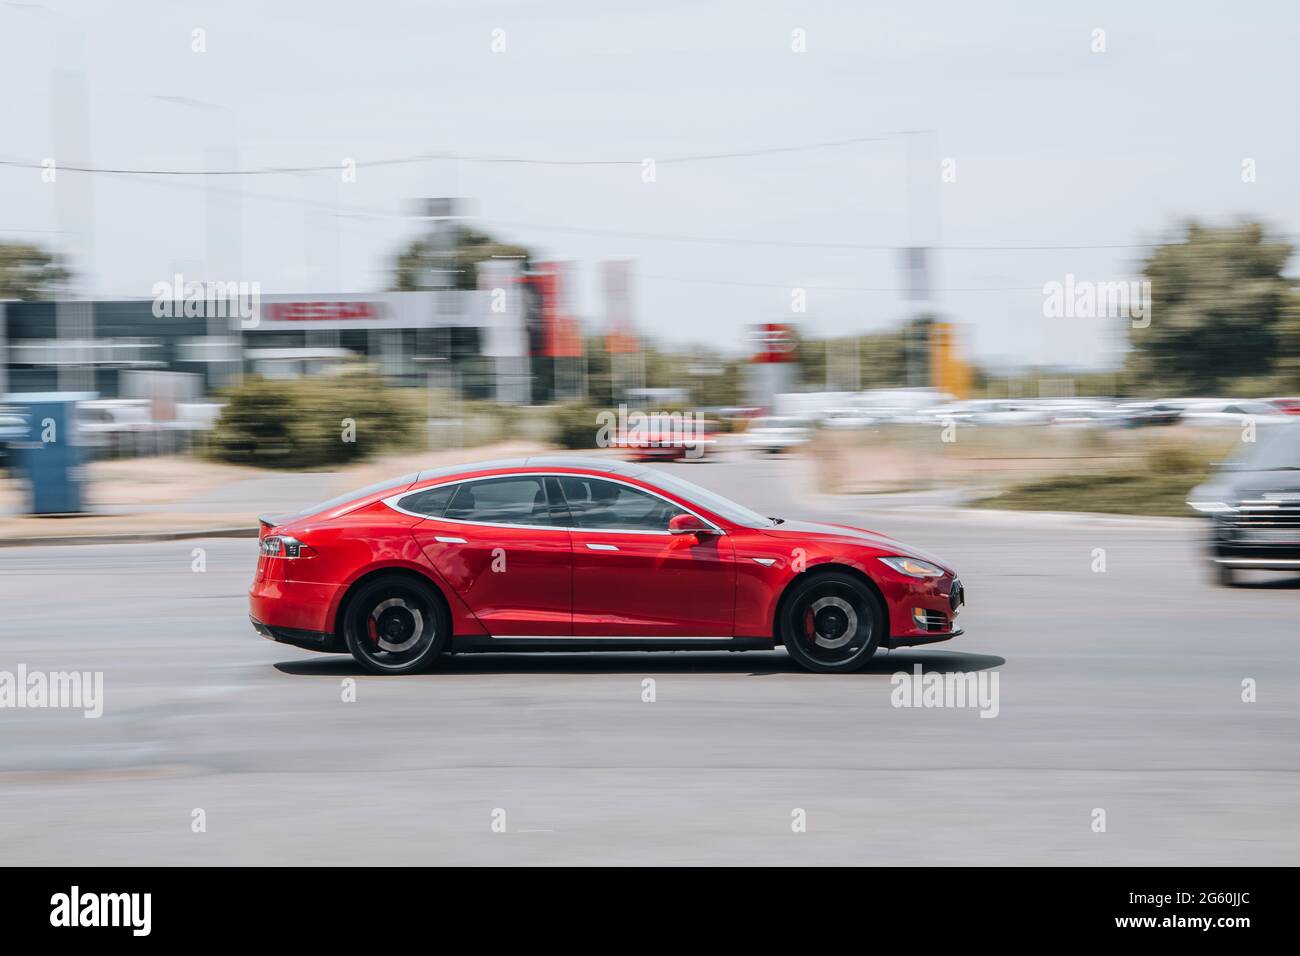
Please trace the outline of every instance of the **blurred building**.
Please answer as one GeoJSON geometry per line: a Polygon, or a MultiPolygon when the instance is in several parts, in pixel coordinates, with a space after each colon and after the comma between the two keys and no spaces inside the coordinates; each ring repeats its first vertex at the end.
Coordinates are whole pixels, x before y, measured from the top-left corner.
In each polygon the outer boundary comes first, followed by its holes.
{"type": "Polygon", "coordinates": [[[177,307],[160,317],[154,299],[104,300],[77,303],[82,319],[72,330],[57,319],[67,303],[0,301],[0,393],[66,390],[73,387],[109,398],[131,396],[132,372],[163,371],[193,375],[197,393],[207,395],[247,374],[288,377],[317,373],[354,359],[363,359],[396,385],[454,387],[467,396],[517,402],[544,401],[581,393],[582,341],[577,322],[563,308],[558,269],[523,273],[516,263],[485,263],[478,289],[357,294],[260,296],[255,317],[241,318],[236,303],[215,308],[211,299],[192,310],[177,307]]]}

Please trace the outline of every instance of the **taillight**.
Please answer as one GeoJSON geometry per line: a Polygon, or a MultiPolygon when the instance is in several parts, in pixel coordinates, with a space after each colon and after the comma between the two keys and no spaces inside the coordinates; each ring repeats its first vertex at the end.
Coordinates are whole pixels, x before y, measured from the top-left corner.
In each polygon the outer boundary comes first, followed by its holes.
{"type": "Polygon", "coordinates": [[[265,557],[280,557],[290,559],[294,559],[314,557],[317,553],[314,549],[295,538],[283,535],[269,535],[259,540],[259,547],[261,555],[265,557]]]}

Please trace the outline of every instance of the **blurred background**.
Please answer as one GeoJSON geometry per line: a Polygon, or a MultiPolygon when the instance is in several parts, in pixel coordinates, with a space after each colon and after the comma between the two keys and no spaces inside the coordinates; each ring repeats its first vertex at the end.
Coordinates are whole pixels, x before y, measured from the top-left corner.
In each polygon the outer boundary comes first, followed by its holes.
{"type": "Polygon", "coordinates": [[[758,0],[623,6],[594,0],[219,2],[2,0],[0,21],[0,665],[103,670],[108,701],[102,721],[63,712],[12,711],[0,765],[0,844],[8,861],[145,862],[425,862],[538,862],[1293,863],[1297,848],[1295,594],[1300,558],[1300,204],[1296,17],[1278,3],[892,4],[758,0]],[[366,678],[347,661],[261,642],[246,625],[252,541],[259,513],[288,512],[403,472],[556,448],[652,461],[767,514],[877,528],[951,560],[969,593],[964,637],[940,648],[891,651],[848,680],[818,680],[773,655],[599,655],[600,661],[463,659],[407,681],[366,678]],[[890,672],[1003,671],[1001,717],[890,708],[890,672]],[[504,804],[531,835],[489,843],[488,810],[504,804]],[[665,703],[647,708],[637,695],[645,673],[659,676],[665,703]],[[793,850],[788,815],[797,805],[815,822],[793,850]],[[192,808],[208,808],[219,839],[189,831],[192,808]],[[1110,837],[1088,829],[1092,808],[1112,808],[1110,837]],[[361,682],[361,704],[338,704],[344,679],[361,682]],[[1259,703],[1243,704],[1241,681],[1258,677],[1259,703]],[[1253,567],[1252,588],[1217,588],[1253,567]]]}
{"type": "MultiPolygon", "coordinates": [[[[226,464],[295,469],[334,467],[386,451],[438,450],[515,439],[583,448],[596,444],[599,409],[691,412],[707,431],[778,451],[817,441],[828,488],[864,491],[958,483],[966,500],[1078,458],[1104,467],[1141,450],[1118,430],[1155,424],[1239,424],[1300,409],[1300,307],[1295,289],[1296,144],[1281,122],[1290,87],[1261,80],[1257,63],[1286,56],[1291,32],[1193,5],[1185,18],[1101,3],[1080,23],[1006,5],[977,13],[949,5],[926,23],[902,12],[755,4],[612,15],[576,2],[547,9],[393,3],[366,17],[347,4],[144,4],[129,11],[94,4],[6,2],[0,9],[5,145],[0,161],[0,441],[11,464],[52,411],[31,397],[59,398],[72,450],[43,480],[86,462],[180,453],[226,464]],[[929,424],[1028,428],[1029,440],[934,442],[929,424]],[[1069,427],[1045,461],[1027,459],[1039,425],[1069,427]],[[841,489],[863,447],[889,465],[841,489]],[[343,418],[358,423],[351,441],[339,441],[343,418]]],[[[7,514],[112,510],[114,467],[95,464],[42,503],[22,468],[2,498],[7,514]]],[[[1188,485],[1221,448],[1175,427],[1176,462],[1188,485]]],[[[1169,498],[1125,508],[1171,513],[1169,498]]]]}

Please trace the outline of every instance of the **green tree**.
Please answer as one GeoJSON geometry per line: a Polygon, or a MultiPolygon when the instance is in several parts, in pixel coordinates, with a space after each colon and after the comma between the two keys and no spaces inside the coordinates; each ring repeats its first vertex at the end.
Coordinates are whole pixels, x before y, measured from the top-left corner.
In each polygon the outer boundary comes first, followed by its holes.
{"type": "Polygon", "coordinates": [[[1185,395],[1231,392],[1235,386],[1266,387],[1267,379],[1285,370],[1284,338],[1294,327],[1294,317],[1288,326],[1286,309],[1295,307],[1291,281],[1282,273],[1294,249],[1290,243],[1268,237],[1265,227],[1257,222],[1213,229],[1194,222],[1187,225],[1182,240],[1156,248],[1144,264],[1143,274],[1151,284],[1150,322],[1145,328],[1130,327],[1125,373],[1129,382],[1142,384],[1143,390],[1185,395]]]}
{"type": "Polygon", "coordinates": [[[468,290],[477,288],[477,263],[496,257],[520,258],[524,269],[528,266],[530,254],[526,247],[499,241],[486,234],[465,226],[457,225],[457,236],[454,254],[450,263],[436,253],[427,238],[414,239],[394,259],[391,287],[392,291],[415,291],[428,288],[427,276],[429,270],[451,268],[454,272],[454,288],[468,290]]]}
{"type": "Polygon", "coordinates": [[[383,379],[362,368],[344,373],[314,376],[309,379],[267,379],[251,375],[224,393],[225,405],[213,431],[209,447],[210,456],[226,462],[272,468],[302,469],[332,467],[367,457],[383,449],[404,446],[417,437],[425,415],[415,391],[388,387],[383,379]]]}
{"type": "Polygon", "coordinates": [[[850,368],[856,363],[861,390],[900,387],[908,385],[909,349],[911,360],[917,364],[917,374],[923,382],[928,381],[928,331],[932,318],[927,316],[907,321],[897,328],[850,337],[831,339],[800,338],[799,345],[801,384],[814,389],[824,388],[827,380],[826,359],[828,351],[847,357],[837,361],[835,366],[841,377],[846,373],[845,360],[850,368]]]}
{"type": "Polygon", "coordinates": [[[18,299],[30,301],[47,298],[57,293],[71,275],[60,263],[57,257],[35,245],[20,243],[0,243],[0,299],[18,299]]]}

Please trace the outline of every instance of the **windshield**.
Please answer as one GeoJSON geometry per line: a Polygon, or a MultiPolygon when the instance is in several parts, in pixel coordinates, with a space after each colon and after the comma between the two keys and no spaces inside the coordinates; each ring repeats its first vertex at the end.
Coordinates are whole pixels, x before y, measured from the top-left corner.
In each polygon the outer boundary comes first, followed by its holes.
{"type": "Polygon", "coordinates": [[[718,494],[684,479],[657,470],[647,469],[653,472],[652,476],[647,476],[652,484],[680,496],[690,502],[695,503],[735,524],[753,528],[771,527],[775,525],[775,521],[718,494]]]}
{"type": "Polygon", "coordinates": [[[1257,442],[1243,444],[1242,449],[1225,464],[1226,469],[1237,471],[1262,471],[1292,469],[1300,469],[1300,424],[1288,424],[1260,428],[1257,442]]]}

